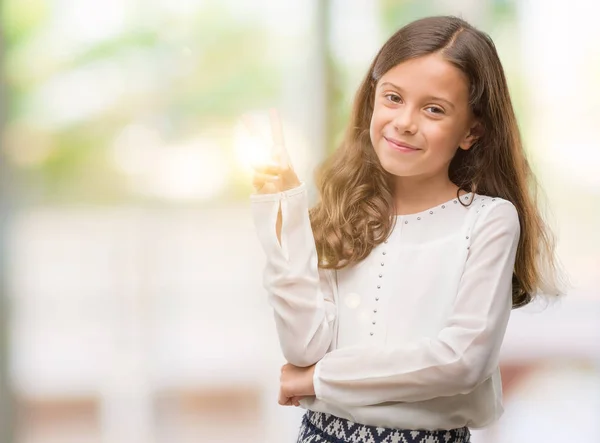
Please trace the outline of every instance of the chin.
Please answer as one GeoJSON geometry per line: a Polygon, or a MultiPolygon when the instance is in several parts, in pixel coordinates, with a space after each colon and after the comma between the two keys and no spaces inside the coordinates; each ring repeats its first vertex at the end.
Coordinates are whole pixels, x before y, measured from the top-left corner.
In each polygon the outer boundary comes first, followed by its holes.
{"type": "Polygon", "coordinates": [[[409,168],[398,167],[397,165],[391,166],[387,166],[383,165],[383,169],[389,173],[390,174],[396,177],[407,177],[415,175],[417,175],[409,168]]]}
{"type": "Polygon", "coordinates": [[[382,167],[385,171],[395,176],[400,176],[400,177],[416,175],[416,172],[414,166],[401,161],[395,158],[390,158],[384,155],[378,155],[379,160],[382,167]]]}

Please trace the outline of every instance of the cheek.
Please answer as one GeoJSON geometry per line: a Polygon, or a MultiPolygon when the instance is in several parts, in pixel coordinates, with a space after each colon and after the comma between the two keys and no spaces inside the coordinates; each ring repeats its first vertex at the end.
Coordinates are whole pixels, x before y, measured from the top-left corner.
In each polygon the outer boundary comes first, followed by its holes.
{"type": "Polygon", "coordinates": [[[432,122],[423,126],[423,133],[427,139],[428,149],[435,151],[445,157],[452,157],[454,154],[458,146],[459,140],[454,127],[442,124],[438,122],[432,122]]]}
{"type": "Polygon", "coordinates": [[[372,142],[375,147],[377,142],[382,136],[382,131],[385,126],[390,119],[386,117],[386,113],[376,106],[371,117],[370,126],[370,137],[372,142]]]}
{"type": "Polygon", "coordinates": [[[371,143],[374,147],[376,147],[378,138],[377,135],[378,132],[377,127],[377,121],[375,113],[373,113],[370,123],[369,131],[371,143]]]}

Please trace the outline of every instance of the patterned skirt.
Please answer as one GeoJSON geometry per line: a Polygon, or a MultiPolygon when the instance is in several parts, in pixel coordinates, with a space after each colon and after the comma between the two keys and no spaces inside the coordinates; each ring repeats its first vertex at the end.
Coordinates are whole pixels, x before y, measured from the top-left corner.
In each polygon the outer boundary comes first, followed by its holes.
{"type": "Polygon", "coordinates": [[[303,418],[297,443],[470,443],[470,432],[467,427],[444,431],[409,430],[384,428],[359,424],[326,413],[316,412],[308,410],[303,418]]]}

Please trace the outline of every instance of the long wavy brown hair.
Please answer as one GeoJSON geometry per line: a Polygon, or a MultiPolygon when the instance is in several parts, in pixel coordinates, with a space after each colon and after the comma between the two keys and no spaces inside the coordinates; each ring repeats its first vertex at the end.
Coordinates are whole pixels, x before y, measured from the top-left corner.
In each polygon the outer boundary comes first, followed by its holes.
{"type": "Polygon", "coordinates": [[[364,260],[375,247],[386,239],[393,229],[394,202],[392,188],[392,177],[381,165],[371,143],[369,132],[377,82],[387,71],[406,60],[439,52],[449,62],[465,73],[469,81],[469,103],[484,131],[470,150],[458,150],[449,167],[449,178],[462,190],[505,199],[513,203],[519,214],[521,231],[513,277],[513,307],[525,306],[537,295],[559,295],[554,239],[538,207],[538,187],[524,151],[504,72],[494,44],[489,36],[457,17],[429,17],[412,22],[395,33],[378,52],[358,90],[346,134],[340,146],[317,171],[316,181],[321,200],[309,211],[321,268],[340,269],[364,260]]]}

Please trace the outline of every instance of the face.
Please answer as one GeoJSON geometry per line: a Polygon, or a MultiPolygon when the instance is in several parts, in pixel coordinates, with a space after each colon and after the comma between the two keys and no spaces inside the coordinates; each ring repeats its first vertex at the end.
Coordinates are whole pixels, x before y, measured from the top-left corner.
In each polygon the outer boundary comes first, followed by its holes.
{"type": "Polygon", "coordinates": [[[370,127],[370,137],[376,153],[384,169],[396,177],[437,178],[441,173],[447,177],[449,164],[458,149],[470,149],[476,138],[477,125],[468,104],[468,80],[462,72],[437,54],[432,54],[403,62],[386,72],[376,85],[374,107],[370,127]]]}

